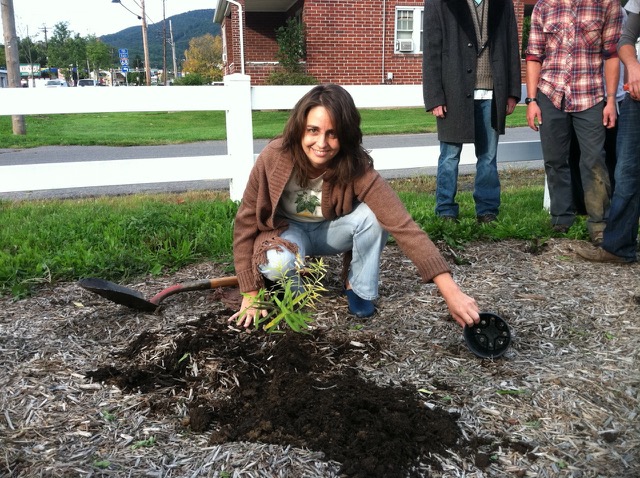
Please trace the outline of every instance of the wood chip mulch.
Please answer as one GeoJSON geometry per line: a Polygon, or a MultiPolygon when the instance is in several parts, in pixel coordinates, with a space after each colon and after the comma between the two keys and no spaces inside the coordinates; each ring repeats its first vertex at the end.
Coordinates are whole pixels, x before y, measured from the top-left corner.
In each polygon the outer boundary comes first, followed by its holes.
{"type": "MultiPolygon", "coordinates": [[[[462,455],[454,449],[430,457],[421,474],[436,477],[640,477],[640,265],[588,264],[572,251],[579,241],[552,238],[542,245],[521,241],[469,244],[459,251],[438,244],[453,265],[456,281],[486,310],[502,316],[511,327],[512,345],[503,357],[493,360],[476,358],[466,347],[459,326],[448,317],[445,304],[433,285],[420,283],[413,265],[392,245],[383,254],[381,295],[375,317],[361,321],[347,315],[346,299],[338,292],[337,263],[329,261],[328,294],[317,310],[315,327],[347,338],[354,348],[365,348],[374,339],[382,348],[343,365],[365,379],[381,385],[398,384],[414,389],[422,404],[429,409],[441,408],[456,415],[463,439],[474,444],[474,455],[462,455]]],[[[211,444],[211,430],[196,432],[188,427],[189,407],[204,389],[161,387],[153,394],[87,378],[87,372],[116,364],[116,354],[131,350],[143,333],[163,337],[154,347],[141,351],[136,361],[154,362],[175,344],[177,331],[191,327],[213,310],[234,309],[238,296],[226,291],[192,292],[171,296],[156,314],[136,312],[109,302],[69,282],[42,286],[34,296],[21,300],[0,298],[0,477],[65,476],[242,477],[340,477],[340,463],[326,460],[322,451],[278,444],[245,441],[211,444]],[[164,394],[171,406],[159,414],[158,403],[164,394]]],[[[219,266],[204,262],[165,277],[155,277],[129,286],[149,296],[177,282],[223,275],[219,266]]],[[[238,384],[233,370],[215,369],[204,348],[185,375],[212,374],[229,391],[238,384]]]]}

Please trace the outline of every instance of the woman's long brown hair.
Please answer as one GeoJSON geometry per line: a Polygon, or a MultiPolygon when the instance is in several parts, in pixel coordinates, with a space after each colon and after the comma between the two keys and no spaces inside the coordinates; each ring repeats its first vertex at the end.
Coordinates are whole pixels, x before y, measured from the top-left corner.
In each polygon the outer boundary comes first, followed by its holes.
{"type": "Polygon", "coordinates": [[[320,106],[324,107],[330,115],[341,148],[329,165],[329,174],[325,175],[325,179],[342,185],[347,184],[361,176],[372,163],[372,159],[362,145],[362,132],[360,128],[361,117],[350,94],[341,86],[334,84],[326,84],[315,87],[300,99],[292,111],[282,135],[283,140],[282,149],[292,154],[294,165],[294,173],[300,185],[306,187],[311,176],[312,166],[302,147],[302,139],[305,133],[309,111],[314,108],[320,106]]]}

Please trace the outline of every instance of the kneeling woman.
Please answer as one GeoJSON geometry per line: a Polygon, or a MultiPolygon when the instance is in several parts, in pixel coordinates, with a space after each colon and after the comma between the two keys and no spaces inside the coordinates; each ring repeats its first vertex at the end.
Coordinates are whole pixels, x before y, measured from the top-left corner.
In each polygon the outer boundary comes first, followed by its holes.
{"type": "Polygon", "coordinates": [[[240,310],[229,319],[249,328],[258,313],[267,314],[252,307],[252,299],[264,285],[264,278],[275,280],[283,274],[295,275],[299,269],[297,258],[338,254],[351,251],[351,260],[345,285],[350,312],[359,317],[371,316],[375,310],[374,301],[378,295],[380,255],[390,233],[401,249],[416,266],[424,282],[434,282],[445,300],[452,316],[461,326],[479,322],[479,311],[475,300],[463,293],[453,279],[448,265],[426,233],[415,223],[394,191],[373,167],[372,159],[363,147],[359,113],[349,93],[341,86],[329,84],[315,87],[297,102],[285,127],[283,135],[269,143],[258,157],[250,175],[235,221],[234,236],[234,262],[241,292],[245,293],[240,310]]]}

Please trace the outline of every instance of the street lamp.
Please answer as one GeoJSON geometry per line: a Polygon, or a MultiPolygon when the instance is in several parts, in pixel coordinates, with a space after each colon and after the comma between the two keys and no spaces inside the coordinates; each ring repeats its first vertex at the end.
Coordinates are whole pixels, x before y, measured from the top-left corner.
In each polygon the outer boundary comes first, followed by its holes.
{"type": "Polygon", "coordinates": [[[135,15],[142,20],[142,35],[143,41],[144,59],[145,65],[146,83],[147,87],[151,85],[151,77],[150,64],[148,43],[147,30],[146,14],[145,5],[145,1],[141,0],[141,16],[137,15],[126,7],[127,6],[122,5],[121,0],[112,0],[112,3],[117,3],[127,10],[135,15]]]}

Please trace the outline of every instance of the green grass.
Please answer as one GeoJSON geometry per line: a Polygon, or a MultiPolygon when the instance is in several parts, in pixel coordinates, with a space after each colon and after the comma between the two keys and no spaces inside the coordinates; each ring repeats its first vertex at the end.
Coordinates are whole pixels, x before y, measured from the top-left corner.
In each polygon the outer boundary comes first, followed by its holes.
{"type": "MultiPolygon", "coordinates": [[[[58,200],[0,201],[0,215],[3,225],[0,229],[0,295],[25,296],[40,284],[76,280],[83,277],[99,277],[117,282],[122,282],[149,274],[156,275],[173,271],[188,264],[212,260],[232,272],[232,230],[237,204],[227,199],[227,194],[207,192],[191,192],[180,194],[162,194],[58,200]]],[[[472,193],[460,192],[461,220],[457,224],[441,221],[434,214],[433,178],[429,177],[391,182],[414,218],[435,241],[443,241],[453,250],[462,250],[469,241],[495,241],[507,239],[530,240],[533,250],[555,233],[550,230],[548,213],[542,208],[543,197],[542,172],[538,171],[539,184],[532,184],[531,180],[513,187],[503,187],[500,219],[496,224],[478,225],[475,220],[472,193]]],[[[567,236],[584,239],[587,235],[584,222],[577,222],[567,236]]],[[[511,172],[511,176],[534,173],[511,172]]]]}
{"type": "Polygon", "coordinates": [[[147,195],[74,200],[50,200],[15,202],[0,201],[0,212],[4,225],[0,230],[0,293],[10,292],[17,297],[23,295],[38,283],[77,279],[82,277],[95,276],[118,281],[141,275],[172,271],[191,263],[208,260],[226,263],[231,262],[231,246],[232,225],[237,205],[215,193],[204,192],[192,195],[147,195]]]}
{"type": "MultiPolygon", "coordinates": [[[[104,113],[86,114],[38,115],[25,117],[27,134],[23,136],[13,135],[11,117],[0,115],[0,148],[26,148],[53,145],[96,145],[119,146],[173,144],[226,139],[225,113],[221,111],[205,112],[104,113]]],[[[368,135],[424,133],[436,131],[435,118],[420,108],[404,108],[399,110],[379,109],[361,110],[363,134],[368,135]]],[[[254,139],[268,139],[280,134],[289,115],[289,111],[254,111],[253,116],[254,139]]],[[[518,105],[514,114],[508,117],[508,127],[526,126],[526,109],[518,105]]]]}
{"type": "MultiPolygon", "coordinates": [[[[183,194],[151,194],[66,200],[0,201],[0,295],[25,296],[40,284],[74,280],[92,276],[120,282],[149,274],[156,275],[173,271],[188,264],[212,260],[232,272],[232,228],[237,206],[226,194],[209,192],[192,192],[183,194]]],[[[52,145],[121,145],[162,144],[225,139],[224,112],[181,113],[144,113],[49,115],[27,117],[28,135],[21,137],[12,135],[10,117],[0,116],[0,149],[52,145]]],[[[461,221],[457,224],[441,222],[434,215],[434,177],[424,177],[393,181],[393,185],[415,219],[434,240],[446,242],[451,248],[460,249],[469,241],[494,241],[506,239],[524,239],[539,244],[552,235],[547,212],[543,210],[543,173],[523,171],[519,173],[500,173],[504,180],[500,221],[496,224],[478,226],[475,221],[472,197],[468,187],[461,187],[471,179],[460,176],[461,221]]],[[[418,133],[436,130],[434,118],[418,107],[398,110],[362,110],[364,134],[418,133]]],[[[253,114],[254,134],[256,138],[269,138],[279,134],[289,115],[284,111],[260,112],[253,114]]],[[[509,126],[523,126],[526,122],[524,108],[519,107],[509,119],[509,126]]],[[[579,222],[569,232],[569,237],[586,238],[586,227],[579,222]]]]}

